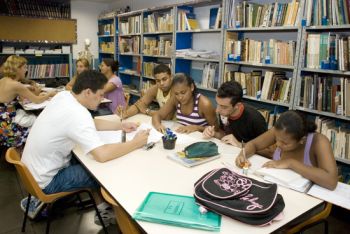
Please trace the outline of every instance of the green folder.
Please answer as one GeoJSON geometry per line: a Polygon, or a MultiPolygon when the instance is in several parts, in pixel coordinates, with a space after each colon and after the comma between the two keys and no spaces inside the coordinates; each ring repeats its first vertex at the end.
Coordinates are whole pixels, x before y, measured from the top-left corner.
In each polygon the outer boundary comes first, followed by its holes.
{"type": "Polygon", "coordinates": [[[221,216],[215,213],[209,211],[203,215],[199,211],[199,206],[195,203],[195,199],[191,196],[185,196],[173,194],[160,193],[156,192],[150,192],[144,200],[140,206],[135,212],[133,216],[134,219],[138,220],[171,225],[179,226],[187,228],[191,228],[207,230],[212,231],[220,231],[221,221],[221,216]]]}

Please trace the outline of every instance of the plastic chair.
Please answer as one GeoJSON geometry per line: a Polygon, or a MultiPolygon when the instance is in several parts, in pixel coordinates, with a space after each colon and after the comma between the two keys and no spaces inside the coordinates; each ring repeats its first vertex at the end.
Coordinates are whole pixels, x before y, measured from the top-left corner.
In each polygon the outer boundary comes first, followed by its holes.
{"type": "Polygon", "coordinates": [[[20,156],[18,152],[17,152],[15,148],[9,148],[6,153],[6,161],[14,165],[17,171],[24,186],[28,193],[28,201],[26,207],[26,209],[22,226],[22,232],[25,232],[25,229],[31,196],[35,196],[41,201],[48,204],[48,216],[46,229],[46,233],[48,234],[49,232],[50,225],[52,213],[52,206],[54,202],[60,199],[68,196],[77,195],[81,193],[86,193],[89,195],[91,203],[92,203],[97,213],[99,219],[103,227],[104,232],[107,234],[107,231],[100,214],[98,211],[95,201],[91,193],[88,189],[81,189],[69,192],[62,192],[51,194],[45,194],[39,186],[28,169],[20,160],[20,156]]]}
{"type": "Polygon", "coordinates": [[[109,193],[102,188],[101,187],[101,192],[102,196],[108,203],[112,205],[116,216],[116,220],[118,225],[120,229],[123,234],[137,234],[142,233],[135,222],[134,222],[123,208],[108,194],[109,193]]]}
{"type": "Polygon", "coordinates": [[[323,223],[324,225],[324,233],[328,234],[328,222],[326,219],[329,215],[331,211],[332,207],[332,204],[330,203],[326,203],[324,210],[323,210],[319,213],[311,217],[307,220],[287,230],[287,234],[299,233],[303,233],[306,230],[318,224],[323,223]]]}

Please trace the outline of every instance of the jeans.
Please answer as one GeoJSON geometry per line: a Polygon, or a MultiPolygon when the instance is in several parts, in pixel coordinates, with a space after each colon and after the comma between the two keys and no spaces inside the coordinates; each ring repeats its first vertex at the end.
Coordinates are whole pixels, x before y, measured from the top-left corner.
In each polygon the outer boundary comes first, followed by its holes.
{"type": "Polygon", "coordinates": [[[80,189],[85,188],[94,189],[98,189],[99,185],[96,181],[86,170],[82,165],[72,158],[71,165],[67,167],[62,169],[57,173],[49,184],[43,190],[44,193],[48,194],[71,191],[80,189]]]}

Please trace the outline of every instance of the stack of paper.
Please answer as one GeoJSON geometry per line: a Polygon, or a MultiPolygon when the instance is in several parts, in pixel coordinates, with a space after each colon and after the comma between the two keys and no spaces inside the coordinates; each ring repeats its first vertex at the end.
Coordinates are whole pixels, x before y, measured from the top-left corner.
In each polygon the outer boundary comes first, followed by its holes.
{"type": "Polygon", "coordinates": [[[140,206],[135,212],[133,216],[134,219],[144,221],[170,225],[179,226],[187,228],[191,228],[207,230],[212,231],[220,231],[221,221],[221,217],[217,214],[210,211],[202,215],[199,211],[199,206],[195,202],[194,197],[171,194],[152,192],[150,192],[140,206]]]}

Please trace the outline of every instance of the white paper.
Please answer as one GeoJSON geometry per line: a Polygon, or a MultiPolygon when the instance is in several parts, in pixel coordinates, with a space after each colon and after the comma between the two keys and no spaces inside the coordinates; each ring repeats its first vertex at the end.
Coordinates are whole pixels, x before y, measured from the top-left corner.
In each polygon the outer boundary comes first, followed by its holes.
{"type": "Polygon", "coordinates": [[[26,110],[38,110],[43,109],[48,105],[50,101],[48,100],[47,100],[43,102],[38,104],[34,103],[29,103],[23,104],[23,108],[26,110]]]}
{"type": "Polygon", "coordinates": [[[339,206],[347,209],[350,210],[350,185],[339,182],[338,183],[336,189],[333,191],[327,189],[317,185],[313,185],[307,194],[308,194],[326,201],[339,206]]]}

